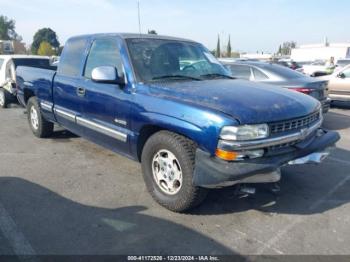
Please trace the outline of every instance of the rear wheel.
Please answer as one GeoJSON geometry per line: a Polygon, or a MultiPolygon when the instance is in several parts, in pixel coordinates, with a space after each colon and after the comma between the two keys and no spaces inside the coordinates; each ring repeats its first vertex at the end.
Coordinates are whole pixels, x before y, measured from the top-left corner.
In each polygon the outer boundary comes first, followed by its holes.
{"type": "Polygon", "coordinates": [[[32,97],[28,100],[27,107],[27,111],[28,121],[32,131],[34,135],[40,138],[43,138],[51,136],[53,132],[54,125],[50,122],[43,118],[39,107],[38,104],[36,97],[32,97]]]}
{"type": "Polygon", "coordinates": [[[196,146],[192,141],[184,137],[168,131],[160,131],[149,138],[144,147],[142,154],[142,167],[144,180],[148,190],[154,199],[161,205],[172,211],[179,212],[184,212],[200,204],[204,199],[207,193],[207,189],[193,186],[192,182],[193,178],[196,146]]]}

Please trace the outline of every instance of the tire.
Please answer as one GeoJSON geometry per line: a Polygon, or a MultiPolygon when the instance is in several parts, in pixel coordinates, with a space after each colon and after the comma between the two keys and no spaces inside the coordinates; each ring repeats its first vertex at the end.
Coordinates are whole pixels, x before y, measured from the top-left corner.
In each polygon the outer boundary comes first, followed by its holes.
{"type": "Polygon", "coordinates": [[[29,125],[34,135],[39,138],[44,138],[49,137],[53,134],[54,124],[44,119],[41,113],[36,97],[32,97],[28,100],[27,107],[27,113],[29,125]]]}
{"type": "Polygon", "coordinates": [[[195,163],[195,154],[196,146],[194,142],[180,135],[167,131],[160,131],[149,138],[144,146],[141,158],[143,177],[147,188],[154,200],[164,207],[175,212],[185,212],[199,205],[205,198],[207,194],[207,189],[193,186],[193,175],[195,163]],[[161,166],[164,166],[159,162],[164,160],[173,165],[173,168],[168,168],[168,164],[165,164],[167,170],[161,171],[161,166]],[[163,180],[163,174],[165,178],[168,174],[169,183],[163,180]],[[170,180],[172,171],[179,175],[172,176],[170,180]],[[174,189],[170,192],[169,188],[174,189]],[[157,176],[156,174],[162,174],[157,176]],[[160,175],[161,179],[158,179],[160,175]]]}
{"type": "Polygon", "coordinates": [[[2,88],[0,88],[0,107],[5,109],[6,108],[8,107],[9,102],[10,98],[9,100],[9,94],[2,88]]]}

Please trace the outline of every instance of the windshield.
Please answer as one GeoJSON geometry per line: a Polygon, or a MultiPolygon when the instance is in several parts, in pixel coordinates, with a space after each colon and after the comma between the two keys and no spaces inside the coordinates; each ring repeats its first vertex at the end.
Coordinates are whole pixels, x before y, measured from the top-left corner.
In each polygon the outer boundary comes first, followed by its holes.
{"type": "Polygon", "coordinates": [[[182,41],[140,38],[135,39],[126,39],[133,66],[138,80],[143,82],[156,81],[162,79],[173,80],[171,79],[195,80],[199,80],[219,77],[230,78],[230,74],[210,52],[200,44],[182,41]]]}

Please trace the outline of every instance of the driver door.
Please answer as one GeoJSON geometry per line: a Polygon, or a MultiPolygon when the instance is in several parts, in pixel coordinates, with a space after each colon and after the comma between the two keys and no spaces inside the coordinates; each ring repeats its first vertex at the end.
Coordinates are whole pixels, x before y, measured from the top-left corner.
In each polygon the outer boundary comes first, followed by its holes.
{"type": "Polygon", "coordinates": [[[112,66],[116,68],[119,76],[123,78],[123,68],[120,50],[120,43],[116,37],[104,37],[93,40],[87,59],[83,76],[79,81],[78,85],[81,90],[81,97],[83,101],[82,106],[82,116],[77,118],[77,123],[85,128],[84,133],[87,138],[101,145],[119,153],[129,154],[128,138],[130,126],[129,115],[131,94],[125,91],[125,86],[119,85],[115,83],[108,83],[96,82],[92,80],[92,72],[94,68],[102,66],[112,66]]]}

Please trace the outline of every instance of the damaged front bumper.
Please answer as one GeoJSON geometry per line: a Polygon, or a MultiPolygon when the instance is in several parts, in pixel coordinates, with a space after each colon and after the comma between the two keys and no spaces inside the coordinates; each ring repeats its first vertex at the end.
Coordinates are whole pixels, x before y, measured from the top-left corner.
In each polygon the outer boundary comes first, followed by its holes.
{"type": "Polygon", "coordinates": [[[240,161],[235,161],[229,162],[219,159],[200,149],[197,149],[194,175],[193,182],[194,186],[209,187],[207,188],[228,186],[239,183],[265,183],[278,181],[280,177],[280,167],[287,165],[314,163],[320,163],[328,154],[327,149],[333,146],[340,138],[339,134],[334,131],[329,131],[319,128],[316,133],[292,146],[294,150],[285,153],[240,161]]]}

